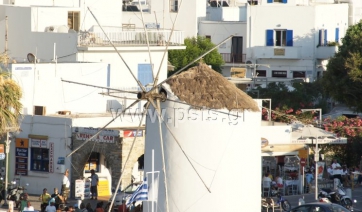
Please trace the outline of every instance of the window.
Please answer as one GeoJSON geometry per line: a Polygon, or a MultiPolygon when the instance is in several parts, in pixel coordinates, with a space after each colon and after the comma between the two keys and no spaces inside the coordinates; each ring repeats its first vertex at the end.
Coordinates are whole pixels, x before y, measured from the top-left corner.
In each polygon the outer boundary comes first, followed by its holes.
{"type": "Polygon", "coordinates": [[[151,64],[138,64],[138,79],[141,83],[144,86],[148,85],[148,84],[153,82],[153,79],[152,68],[151,64]]]}
{"type": "Polygon", "coordinates": [[[327,30],[322,29],[320,30],[319,31],[319,46],[326,46],[327,44],[327,30]]]}
{"type": "Polygon", "coordinates": [[[68,12],[68,25],[69,29],[72,29],[78,32],[79,30],[80,21],[80,17],[79,12],[69,11],[68,12]]]}
{"type": "Polygon", "coordinates": [[[45,148],[31,148],[31,165],[30,169],[33,171],[38,171],[49,172],[49,149],[45,148]]]}
{"type": "Polygon", "coordinates": [[[276,30],[268,29],[270,30],[266,30],[266,45],[269,46],[293,46],[293,30],[276,30]],[[275,37],[275,42],[274,40],[275,37]]]}
{"type": "Polygon", "coordinates": [[[266,70],[256,70],[256,77],[266,77],[266,70]]]}
{"type": "Polygon", "coordinates": [[[178,12],[178,0],[170,0],[170,12],[178,12]]]}
{"type": "Polygon", "coordinates": [[[293,71],[293,78],[305,78],[306,76],[306,72],[304,71],[293,71]]]}
{"type": "Polygon", "coordinates": [[[139,170],[143,170],[144,168],[144,154],[138,158],[138,168],[139,170]]]}
{"type": "Polygon", "coordinates": [[[90,173],[90,170],[94,169],[96,173],[97,172],[100,172],[100,153],[94,152],[93,151],[90,155],[88,160],[86,164],[85,165],[85,173],[90,173]]]}
{"type": "Polygon", "coordinates": [[[210,35],[206,35],[205,38],[210,40],[211,42],[211,36],[210,35]]]}
{"type": "Polygon", "coordinates": [[[287,0],[267,0],[267,3],[287,3],[287,0]]]}
{"type": "Polygon", "coordinates": [[[281,71],[277,70],[279,71],[272,71],[272,77],[282,78],[286,78],[287,76],[287,71],[281,71]]]}
{"type": "Polygon", "coordinates": [[[335,31],[335,42],[338,43],[339,43],[339,28],[336,28],[335,31]]]}

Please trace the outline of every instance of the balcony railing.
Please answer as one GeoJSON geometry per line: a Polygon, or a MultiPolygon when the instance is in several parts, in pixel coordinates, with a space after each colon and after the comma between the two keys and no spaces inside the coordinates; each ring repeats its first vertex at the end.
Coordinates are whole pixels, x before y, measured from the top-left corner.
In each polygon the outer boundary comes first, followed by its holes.
{"type": "Polygon", "coordinates": [[[240,54],[224,53],[220,53],[225,63],[245,63],[246,55],[247,54],[240,54]]]}
{"type": "MultiPolygon", "coordinates": [[[[109,39],[109,40],[103,32],[98,31],[90,32],[89,31],[83,32],[78,33],[78,46],[111,46],[110,41],[110,39],[115,46],[143,45],[147,45],[146,33],[141,30],[135,29],[131,31],[129,30],[122,31],[117,28],[113,30],[108,27],[105,31],[109,39]]],[[[150,45],[155,46],[162,46],[166,45],[169,39],[171,32],[170,30],[147,30],[148,39],[150,45]]],[[[169,44],[171,46],[176,46],[184,44],[184,38],[183,31],[173,31],[169,44]]]]}

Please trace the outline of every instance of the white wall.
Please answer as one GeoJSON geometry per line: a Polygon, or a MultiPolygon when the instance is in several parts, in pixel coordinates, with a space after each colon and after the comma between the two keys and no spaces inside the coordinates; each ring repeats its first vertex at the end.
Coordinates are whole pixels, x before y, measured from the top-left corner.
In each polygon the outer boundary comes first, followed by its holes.
{"type": "Polygon", "coordinates": [[[261,129],[261,134],[260,132],[261,137],[268,139],[269,145],[274,144],[291,144],[291,135],[292,133],[291,126],[262,126],[261,129]]]}
{"type": "MultiPolygon", "coordinates": [[[[71,151],[67,146],[71,144],[71,119],[65,118],[56,118],[40,116],[27,116],[25,115],[21,124],[21,132],[15,134],[15,138],[28,138],[28,134],[43,135],[48,136],[48,148],[50,142],[54,144],[54,166],[58,165],[57,164],[58,157],[64,157],[71,151]]],[[[54,173],[34,171],[30,171],[31,159],[30,161],[31,149],[30,145],[31,139],[29,139],[28,170],[28,176],[21,176],[21,185],[25,186],[28,182],[27,193],[34,194],[41,194],[43,188],[47,188],[51,194],[56,186],[60,191],[63,177],[63,173],[58,173],[54,169],[54,173]]],[[[10,152],[9,175],[10,173],[9,180],[14,179],[15,167],[15,142],[11,142],[10,152]]],[[[71,169],[71,162],[70,158],[65,158],[65,168],[71,169]]]]}
{"type": "MultiPolygon", "coordinates": [[[[197,35],[198,31],[198,21],[203,19],[206,15],[206,1],[183,0],[181,5],[179,7],[179,11],[177,19],[175,25],[175,30],[183,30],[185,33],[185,37],[193,37],[197,35]]],[[[160,28],[171,29],[177,13],[169,12],[169,0],[163,0],[161,1],[150,1],[151,7],[150,12],[144,12],[143,15],[145,23],[156,23],[156,22],[160,24],[160,28]]],[[[141,28],[143,27],[141,16],[141,12],[128,12],[122,11],[122,23],[136,24],[136,27],[141,28]]]]}
{"type": "MultiPolygon", "coordinates": [[[[218,112],[216,120],[211,121],[201,120],[200,110],[192,111],[198,114],[196,121],[188,119],[189,115],[194,116],[188,113],[180,114],[174,114],[182,111],[187,112],[190,106],[166,101],[165,103],[161,103],[161,107],[165,109],[165,116],[169,129],[162,125],[162,133],[164,145],[166,174],[167,178],[169,211],[233,211],[237,207],[242,206],[245,211],[254,211],[255,207],[260,205],[260,193],[261,187],[259,178],[250,178],[244,181],[245,170],[253,170],[253,175],[261,177],[260,136],[260,112],[251,112],[245,111],[242,118],[237,119],[234,125],[229,125],[229,116],[218,112]],[[205,183],[210,188],[211,194],[207,190],[176,142],[176,138],[205,183]]],[[[152,123],[148,118],[146,126],[145,172],[151,171],[151,150],[155,150],[155,171],[161,171],[157,210],[166,211],[164,174],[162,172],[162,161],[160,145],[160,138],[158,134],[158,122],[152,123]]],[[[206,119],[207,111],[203,111],[206,119]]],[[[148,182],[152,183],[150,176],[148,182]]]]}
{"type": "Polygon", "coordinates": [[[206,20],[211,21],[246,21],[246,7],[242,6],[244,7],[207,7],[207,13],[206,20]]]}
{"type": "Polygon", "coordinates": [[[73,64],[57,64],[37,64],[34,68],[34,64],[13,64],[12,67],[13,78],[21,87],[23,91],[23,96],[21,100],[24,108],[24,114],[33,114],[33,106],[46,106],[47,114],[56,114],[57,111],[68,110],[73,113],[102,113],[106,112],[106,101],[112,98],[98,94],[104,90],[101,89],[62,82],[61,79],[85,83],[88,84],[107,87],[108,71],[108,64],[103,63],[73,64]]]}

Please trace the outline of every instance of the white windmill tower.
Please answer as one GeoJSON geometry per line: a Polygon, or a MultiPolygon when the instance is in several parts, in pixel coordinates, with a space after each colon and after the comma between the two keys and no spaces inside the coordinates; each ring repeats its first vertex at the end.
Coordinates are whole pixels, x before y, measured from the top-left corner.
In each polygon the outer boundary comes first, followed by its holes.
{"type": "MultiPolygon", "coordinates": [[[[122,113],[142,100],[147,100],[140,123],[139,128],[146,116],[145,173],[160,170],[157,183],[153,180],[148,180],[150,187],[157,187],[157,195],[151,199],[156,201],[144,201],[144,211],[231,211],[245,209],[249,211],[259,207],[260,201],[261,152],[260,133],[261,120],[260,106],[251,98],[206,65],[202,64],[180,74],[179,73],[232,37],[232,35],[221,43],[202,55],[167,79],[159,83],[158,78],[160,70],[154,75],[154,81],[152,87],[149,91],[134,77],[142,91],[137,94],[137,99],[128,107],[123,109],[122,113]]],[[[98,135],[100,131],[68,155],[69,156],[78,150],[94,137],[98,135]]],[[[126,165],[124,165],[116,191],[118,190],[124,169],[126,165]]],[[[117,118],[119,114],[100,130],[104,129],[117,118]]],[[[164,49],[166,53],[169,41],[164,49]]],[[[122,56],[118,53],[122,60],[127,65],[122,56]]],[[[106,88],[116,91],[116,89],[106,88]]]]}

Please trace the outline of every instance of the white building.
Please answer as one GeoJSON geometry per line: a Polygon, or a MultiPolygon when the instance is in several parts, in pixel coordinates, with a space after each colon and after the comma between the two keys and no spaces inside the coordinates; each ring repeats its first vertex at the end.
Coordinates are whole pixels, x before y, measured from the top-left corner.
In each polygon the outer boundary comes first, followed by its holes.
{"type": "Polygon", "coordinates": [[[304,0],[286,0],[282,1],[270,0],[261,0],[253,5],[245,4],[221,6],[210,5],[207,10],[207,20],[201,22],[199,35],[210,36],[213,42],[217,43],[231,35],[235,35],[231,40],[220,46],[219,51],[223,56],[226,63],[223,68],[224,76],[229,77],[239,77],[233,82],[247,85],[251,87],[272,82],[289,82],[293,80],[302,80],[306,82],[311,82],[322,76],[329,58],[339,49],[335,44],[340,44],[350,22],[349,7],[347,3],[335,3],[329,0],[310,1],[304,0]],[[231,74],[231,68],[241,68],[234,73],[235,69],[231,74]]]}

